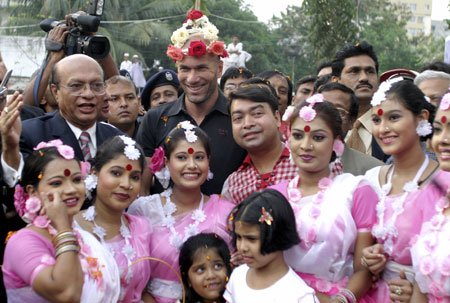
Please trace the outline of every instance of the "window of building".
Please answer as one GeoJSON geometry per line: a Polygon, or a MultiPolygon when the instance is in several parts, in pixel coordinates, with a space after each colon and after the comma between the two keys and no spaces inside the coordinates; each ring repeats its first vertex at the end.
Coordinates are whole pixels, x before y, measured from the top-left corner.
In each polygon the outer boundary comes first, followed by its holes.
{"type": "Polygon", "coordinates": [[[423,23],[423,17],[419,16],[421,17],[418,17],[418,23],[423,23]]]}
{"type": "Polygon", "coordinates": [[[413,36],[414,34],[415,36],[415,29],[414,28],[410,28],[409,30],[408,28],[408,33],[413,36]]]}
{"type": "Polygon", "coordinates": [[[425,4],[425,10],[430,10],[430,5],[429,4],[425,4]]]}
{"type": "Polygon", "coordinates": [[[410,10],[412,11],[416,11],[416,4],[415,3],[411,3],[410,6],[410,10]]]}
{"type": "Polygon", "coordinates": [[[409,20],[409,22],[414,23],[416,22],[416,17],[415,16],[411,16],[409,20]]]}

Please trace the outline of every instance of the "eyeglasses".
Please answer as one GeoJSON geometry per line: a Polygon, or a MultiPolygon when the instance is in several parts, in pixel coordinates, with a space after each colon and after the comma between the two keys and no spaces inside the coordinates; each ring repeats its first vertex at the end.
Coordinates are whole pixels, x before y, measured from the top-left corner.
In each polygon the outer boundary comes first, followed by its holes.
{"type": "Polygon", "coordinates": [[[69,91],[71,95],[76,96],[81,96],[88,85],[90,89],[94,95],[101,95],[105,94],[106,90],[106,86],[104,82],[94,82],[92,83],[87,84],[81,83],[73,83],[67,86],[65,85],[59,84],[59,86],[63,87],[69,91]]]}

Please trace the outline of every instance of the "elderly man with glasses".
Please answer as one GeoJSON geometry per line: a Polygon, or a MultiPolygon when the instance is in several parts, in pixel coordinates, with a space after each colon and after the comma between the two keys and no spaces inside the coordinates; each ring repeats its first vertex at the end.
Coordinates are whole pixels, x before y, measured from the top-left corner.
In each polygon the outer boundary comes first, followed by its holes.
{"type": "Polygon", "coordinates": [[[95,60],[85,55],[77,54],[64,58],[55,65],[51,77],[51,90],[58,104],[59,109],[55,112],[41,117],[24,121],[20,141],[20,149],[25,158],[39,142],[60,139],[65,144],[73,147],[77,158],[82,161],[89,160],[94,157],[98,146],[104,141],[109,138],[122,133],[114,127],[104,123],[96,123],[107,94],[105,87],[103,70],[95,60]]]}

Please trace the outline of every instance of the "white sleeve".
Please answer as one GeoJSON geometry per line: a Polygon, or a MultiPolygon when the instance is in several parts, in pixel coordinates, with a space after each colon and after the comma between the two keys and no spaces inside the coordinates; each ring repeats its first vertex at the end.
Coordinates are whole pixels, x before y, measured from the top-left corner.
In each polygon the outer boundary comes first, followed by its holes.
{"type": "Polygon", "coordinates": [[[221,191],[222,199],[233,202],[231,195],[229,193],[229,179],[231,175],[229,176],[228,176],[223,185],[222,192],[221,191]]]}
{"type": "Polygon", "coordinates": [[[23,157],[21,153],[20,156],[20,162],[18,170],[16,170],[8,165],[4,159],[3,153],[2,152],[1,159],[2,171],[3,175],[3,179],[8,186],[13,187],[17,182],[21,175],[24,165],[23,157]]]}

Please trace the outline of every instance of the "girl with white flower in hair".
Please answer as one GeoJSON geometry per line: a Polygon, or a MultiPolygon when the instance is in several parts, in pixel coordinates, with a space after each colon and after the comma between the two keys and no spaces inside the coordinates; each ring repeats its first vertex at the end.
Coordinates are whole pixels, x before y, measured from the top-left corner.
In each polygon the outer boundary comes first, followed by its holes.
{"type": "Polygon", "coordinates": [[[120,293],[115,300],[109,302],[126,302],[139,303],[142,299],[142,293],[145,292],[145,287],[150,276],[150,262],[146,260],[138,262],[140,258],[150,257],[150,244],[151,232],[149,222],[144,218],[124,213],[125,209],[135,200],[140,190],[142,172],[145,165],[145,159],[142,150],[133,139],[125,136],[116,136],[104,142],[98,149],[92,164],[91,174],[86,179],[87,190],[96,190],[94,205],[81,212],[75,217],[76,223],[76,230],[88,232],[107,250],[108,256],[114,260],[118,269],[118,274],[112,278],[116,281],[120,281],[120,293]]]}
{"type": "Polygon", "coordinates": [[[372,230],[372,234],[379,243],[365,249],[361,261],[371,271],[374,276],[379,278],[375,295],[377,302],[409,302],[412,290],[411,284],[414,280],[414,273],[411,266],[410,240],[419,233],[423,222],[428,221],[433,214],[436,202],[440,198],[434,192],[428,191],[423,195],[426,185],[438,171],[439,165],[427,156],[421,146],[421,141],[430,137],[432,130],[430,122],[434,119],[435,108],[424,96],[420,89],[410,81],[396,78],[382,83],[372,99],[372,110],[373,134],[384,153],[393,156],[393,164],[373,168],[366,173],[366,177],[374,184],[378,192],[380,199],[376,207],[377,221],[372,230]]]}
{"type": "Polygon", "coordinates": [[[435,175],[432,181],[422,192],[438,192],[441,196],[435,206],[435,213],[431,220],[423,224],[420,236],[413,240],[414,245],[411,249],[412,262],[415,273],[415,282],[413,296],[411,300],[412,303],[441,302],[450,302],[450,252],[449,248],[450,244],[450,209],[449,205],[450,193],[450,92],[443,96],[438,105],[438,109],[433,124],[434,131],[431,142],[432,148],[439,160],[441,171],[435,175]]]}
{"type": "Polygon", "coordinates": [[[317,94],[298,104],[289,119],[289,135],[288,140],[292,159],[298,168],[298,175],[290,181],[280,183],[271,187],[281,192],[289,201],[294,211],[300,243],[284,252],[285,260],[309,286],[315,290],[317,298],[323,303],[336,303],[375,302],[367,294],[371,286],[371,274],[360,262],[362,249],[375,243],[370,231],[376,219],[375,208],[378,198],[370,183],[362,176],[354,176],[350,174],[340,174],[329,165],[343,153],[344,145],[342,141],[342,122],[339,112],[333,104],[324,100],[323,95],[317,94]]]}
{"type": "Polygon", "coordinates": [[[87,172],[87,166],[76,159],[72,147],[65,145],[59,140],[41,142],[26,159],[20,185],[16,185],[15,204],[18,213],[29,225],[12,236],[7,243],[2,270],[8,298],[8,302],[64,302],[103,303],[116,302],[119,294],[118,269],[114,261],[93,236],[86,232],[76,230],[72,218],[79,212],[85,197],[85,186],[82,178],[87,172]]]}
{"type": "MultiPolygon", "coordinates": [[[[218,195],[205,196],[201,191],[201,185],[209,178],[213,177],[209,170],[210,148],[208,136],[200,129],[187,121],[178,124],[176,128],[170,131],[162,146],[156,149],[149,167],[166,189],[163,193],[139,198],[128,209],[129,213],[148,217],[153,227],[153,232],[151,242],[151,256],[161,259],[174,268],[178,270],[179,249],[188,238],[199,233],[215,233],[230,244],[230,236],[227,231],[226,218],[233,207],[232,203],[221,199],[218,195]]],[[[182,297],[182,286],[175,273],[162,263],[152,262],[152,274],[147,289],[157,302],[175,302],[182,297]]]]}

